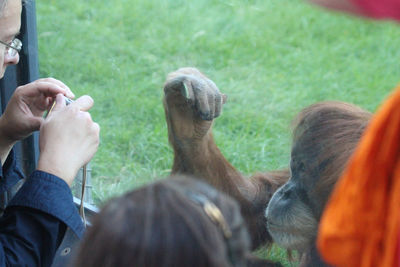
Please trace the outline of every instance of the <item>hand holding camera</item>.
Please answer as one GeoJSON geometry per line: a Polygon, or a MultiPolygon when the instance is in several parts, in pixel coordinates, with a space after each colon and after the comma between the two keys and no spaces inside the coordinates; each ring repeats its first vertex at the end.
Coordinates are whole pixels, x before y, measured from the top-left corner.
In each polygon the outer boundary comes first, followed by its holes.
{"type": "Polygon", "coordinates": [[[42,117],[43,113],[47,110],[55,98],[57,94],[62,94],[72,99],[74,96],[70,89],[65,84],[58,80],[51,78],[44,78],[25,85],[18,87],[9,102],[5,111],[0,120],[0,128],[2,131],[3,137],[11,142],[15,142],[27,137],[35,131],[39,129],[43,120],[42,117]]]}
{"type": "Polygon", "coordinates": [[[88,96],[83,96],[67,106],[65,98],[61,93],[56,98],[56,103],[40,127],[40,140],[39,138],[40,155],[38,165],[38,170],[44,171],[50,173],[59,177],[71,185],[79,169],[84,165],[89,162],[97,150],[99,143],[99,134],[100,128],[98,124],[93,121],[88,111],[93,105],[93,99],[88,96]]]}

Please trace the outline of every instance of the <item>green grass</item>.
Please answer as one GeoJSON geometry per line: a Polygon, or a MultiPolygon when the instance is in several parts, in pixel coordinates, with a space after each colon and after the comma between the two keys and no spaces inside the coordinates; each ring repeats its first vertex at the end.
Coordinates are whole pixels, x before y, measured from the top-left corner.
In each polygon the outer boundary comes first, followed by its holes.
{"type": "Polygon", "coordinates": [[[400,80],[400,27],[392,23],[367,21],[321,10],[299,0],[210,0],[194,1],[172,0],[113,0],[109,1],[81,0],[37,0],[40,71],[42,77],[53,76],[66,82],[77,95],[88,94],[96,100],[91,117],[101,125],[101,144],[98,152],[92,161],[94,194],[98,203],[132,188],[168,175],[172,161],[172,152],[168,144],[166,126],[162,105],[162,86],[167,73],[183,66],[195,66],[209,76],[229,98],[222,116],[216,120],[214,129],[216,140],[223,153],[238,169],[247,174],[260,170],[276,169],[287,165],[290,151],[290,121],[301,108],[320,100],[342,100],[357,104],[373,112],[400,80]]]}

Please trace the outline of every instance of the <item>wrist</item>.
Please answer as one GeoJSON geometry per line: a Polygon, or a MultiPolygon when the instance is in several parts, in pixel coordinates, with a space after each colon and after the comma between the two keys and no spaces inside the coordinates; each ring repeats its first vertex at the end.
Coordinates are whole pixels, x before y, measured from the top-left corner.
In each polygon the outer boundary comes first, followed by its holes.
{"type": "Polygon", "coordinates": [[[1,116],[0,119],[0,141],[5,144],[14,145],[18,140],[11,135],[10,134],[10,123],[5,120],[4,116],[1,116]]]}
{"type": "Polygon", "coordinates": [[[4,131],[6,126],[2,123],[2,118],[0,118],[0,154],[1,164],[3,165],[7,158],[10,151],[17,141],[12,139],[7,135],[5,131],[4,131]]]}
{"type": "Polygon", "coordinates": [[[39,157],[38,165],[37,166],[37,170],[45,172],[56,176],[63,180],[71,187],[73,181],[76,174],[76,172],[72,170],[71,172],[67,166],[61,165],[41,157],[39,157]]]}

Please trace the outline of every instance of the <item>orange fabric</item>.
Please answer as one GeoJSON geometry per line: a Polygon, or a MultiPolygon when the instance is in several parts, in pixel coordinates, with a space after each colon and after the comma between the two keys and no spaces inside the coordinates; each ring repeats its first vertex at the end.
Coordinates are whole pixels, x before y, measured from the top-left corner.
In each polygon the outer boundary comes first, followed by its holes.
{"type": "Polygon", "coordinates": [[[317,243],[319,251],[326,262],[335,266],[346,267],[391,267],[399,265],[398,261],[399,257],[397,247],[399,238],[400,220],[400,85],[374,116],[341,178],[338,182],[327,205],[321,221],[317,243]]]}
{"type": "Polygon", "coordinates": [[[397,243],[398,248],[397,255],[398,263],[398,267],[400,267],[400,232],[399,230],[398,245],[397,243]]]}

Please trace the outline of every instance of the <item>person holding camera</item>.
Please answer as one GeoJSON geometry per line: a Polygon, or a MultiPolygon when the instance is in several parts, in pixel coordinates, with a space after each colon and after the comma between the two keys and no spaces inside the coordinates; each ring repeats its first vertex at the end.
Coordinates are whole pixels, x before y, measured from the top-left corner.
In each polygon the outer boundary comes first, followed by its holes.
{"type": "MultiPolygon", "coordinates": [[[[325,262],[331,266],[343,267],[352,266],[376,266],[385,267],[400,266],[400,108],[400,85],[398,85],[378,109],[363,135],[341,178],[336,185],[322,216],[318,236],[318,249],[325,262]]],[[[400,23],[400,0],[309,0],[314,3],[329,9],[341,11],[359,16],[382,20],[390,20],[400,23]]]]}
{"type": "MultiPolygon", "coordinates": [[[[44,78],[17,88],[10,100],[4,113],[0,118],[0,157],[1,161],[0,180],[0,193],[8,190],[24,177],[18,166],[13,148],[16,142],[30,135],[36,130],[40,130],[39,146],[40,152],[37,168],[27,179],[15,196],[11,200],[0,219],[0,266],[50,266],[56,251],[61,242],[68,226],[79,238],[83,235],[84,228],[82,221],[74,204],[70,187],[79,169],[91,159],[97,151],[99,143],[99,125],[92,120],[88,111],[93,105],[93,99],[88,96],[82,96],[66,107],[65,97],[74,98],[73,92],[62,82],[52,78],[44,78]],[[44,112],[56,101],[51,113],[43,119],[44,112]]],[[[17,64],[19,60],[19,54],[22,44],[16,37],[20,30],[22,4],[22,0],[0,0],[0,79],[4,76],[5,69],[10,65],[17,64]]]]}

